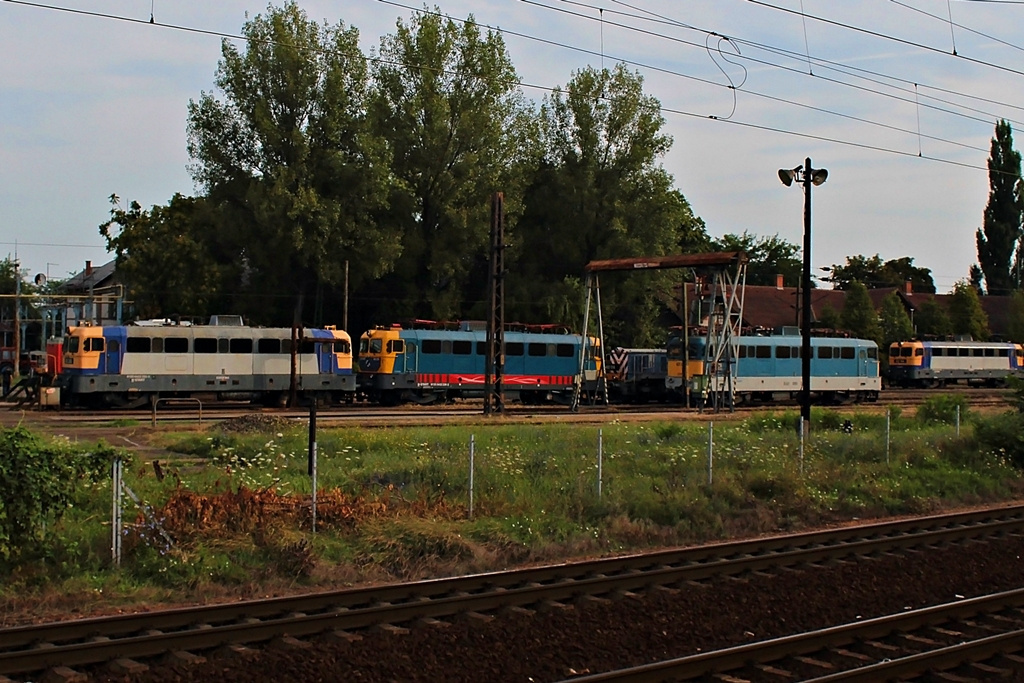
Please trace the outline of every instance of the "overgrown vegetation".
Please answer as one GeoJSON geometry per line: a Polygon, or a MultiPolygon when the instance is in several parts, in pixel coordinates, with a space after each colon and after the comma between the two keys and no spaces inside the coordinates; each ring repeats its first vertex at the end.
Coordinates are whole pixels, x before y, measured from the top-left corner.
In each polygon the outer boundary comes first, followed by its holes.
{"type": "MultiPolygon", "coordinates": [[[[35,477],[54,472],[64,485],[45,509],[36,503],[34,518],[47,521],[46,533],[10,533],[4,571],[7,596],[33,588],[75,593],[103,590],[104,598],[127,599],[136,594],[182,597],[204,591],[251,593],[296,583],[313,586],[370,579],[400,579],[492,569],[517,563],[720,539],[738,535],[798,529],[832,519],[915,512],[1016,497],[1021,491],[1020,468],[1024,467],[1024,416],[1018,412],[986,417],[972,413],[961,396],[939,396],[927,402],[914,415],[849,413],[817,408],[801,460],[794,411],[758,414],[745,420],[715,423],[710,467],[707,422],[610,423],[603,425],[485,425],[446,427],[322,429],[320,434],[315,535],[304,429],[295,425],[270,434],[237,433],[224,429],[162,435],[163,447],[181,454],[180,459],[130,463],[124,478],[142,503],[126,502],[122,564],[117,570],[110,559],[110,482],[105,470],[111,451],[93,450],[92,469],[76,465],[38,465],[35,477]],[[475,450],[471,509],[469,483],[470,441],[475,450]],[[598,487],[598,444],[602,452],[598,487]]],[[[21,429],[3,433],[6,462],[38,462],[67,450],[21,429]]],[[[17,505],[4,490],[5,521],[17,505]]],[[[40,492],[55,484],[32,480],[40,492]]]]}

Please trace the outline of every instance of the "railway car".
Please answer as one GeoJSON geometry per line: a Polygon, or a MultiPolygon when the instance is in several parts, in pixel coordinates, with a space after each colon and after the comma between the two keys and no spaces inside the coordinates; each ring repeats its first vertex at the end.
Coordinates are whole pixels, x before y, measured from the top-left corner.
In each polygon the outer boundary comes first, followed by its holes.
{"type": "Polygon", "coordinates": [[[613,403],[637,403],[649,401],[664,401],[670,398],[666,382],[668,374],[668,357],[666,349],[645,349],[617,347],[608,354],[605,367],[609,398],[613,403]]]}
{"type": "Polygon", "coordinates": [[[1004,384],[1008,376],[1024,377],[1024,348],[1019,344],[1007,343],[964,341],[902,341],[891,344],[889,351],[889,383],[894,386],[936,387],[952,383],[983,384],[992,386],[1004,384]]]}
{"type": "MultiPolygon", "coordinates": [[[[358,357],[360,397],[388,405],[410,402],[425,404],[485,396],[486,350],[486,328],[482,323],[466,321],[448,324],[429,321],[418,321],[369,330],[360,337],[358,357]]],[[[584,346],[582,337],[558,326],[534,326],[514,325],[504,331],[503,393],[506,399],[532,404],[551,402],[569,404],[578,383],[582,395],[594,395],[600,356],[593,338],[584,346]],[[581,378],[581,354],[586,354],[581,378]]]]}
{"type": "MultiPolygon", "coordinates": [[[[731,369],[734,403],[796,400],[802,387],[802,337],[798,335],[775,335],[771,336],[741,336],[736,339],[735,354],[731,369]]],[[[871,340],[831,337],[811,337],[811,398],[819,403],[836,403],[846,401],[876,401],[881,388],[877,345],[871,340]]],[[[704,336],[689,337],[685,365],[690,374],[685,377],[673,376],[671,365],[669,381],[677,390],[685,386],[692,402],[699,400],[721,380],[721,372],[716,378],[708,377],[704,364],[707,341],[704,336]]],[[[675,372],[682,372],[685,363],[674,365],[675,372]]]]}
{"type": "MultiPolygon", "coordinates": [[[[61,377],[66,402],[83,405],[134,407],[159,398],[202,398],[282,404],[291,390],[292,366],[292,328],[245,327],[238,318],[236,324],[189,325],[169,323],[71,327],[64,340],[61,377]]],[[[351,340],[345,331],[331,327],[304,330],[294,354],[296,389],[300,396],[312,395],[336,401],[352,400],[356,388],[351,340]]]]}

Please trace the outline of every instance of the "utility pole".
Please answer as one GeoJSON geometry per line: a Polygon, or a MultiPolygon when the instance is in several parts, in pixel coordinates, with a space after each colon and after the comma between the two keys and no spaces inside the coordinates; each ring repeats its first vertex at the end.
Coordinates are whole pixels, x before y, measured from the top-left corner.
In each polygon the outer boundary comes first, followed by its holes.
{"type": "Polygon", "coordinates": [[[20,308],[21,281],[20,266],[20,262],[15,259],[14,264],[15,290],[14,324],[13,335],[14,357],[14,374],[20,376],[21,369],[20,366],[21,332],[20,327],[21,323],[20,308]]]}

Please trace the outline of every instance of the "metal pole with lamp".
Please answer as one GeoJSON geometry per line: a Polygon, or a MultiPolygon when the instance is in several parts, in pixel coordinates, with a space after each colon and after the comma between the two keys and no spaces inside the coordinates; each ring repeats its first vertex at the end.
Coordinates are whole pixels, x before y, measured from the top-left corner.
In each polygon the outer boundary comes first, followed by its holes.
{"type": "Polygon", "coordinates": [[[811,158],[806,158],[804,166],[791,169],[780,169],[777,174],[784,185],[791,186],[794,181],[803,184],[805,196],[804,210],[803,253],[803,269],[801,282],[802,294],[802,314],[801,323],[802,345],[802,379],[800,396],[801,416],[804,433],[808,432],[810,425],[811,353],[810,325],[811,313],[811,270],[810,263],[811,241],[811,185],[819,186],[827,180],[828,171],[824,169],[811,169],[811,158]]]}

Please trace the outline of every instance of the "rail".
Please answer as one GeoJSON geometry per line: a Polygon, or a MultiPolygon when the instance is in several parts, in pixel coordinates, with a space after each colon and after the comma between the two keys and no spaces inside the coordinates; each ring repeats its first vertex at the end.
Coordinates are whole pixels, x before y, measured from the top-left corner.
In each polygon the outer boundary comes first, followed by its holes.
{"type": "Polygon", "coordinates": [[[953,514],[737,542],[512,571],[243,602],[0,629],[0,675],[29,673],[55,666],[91,665],[122,657],[151,657],[175,650],[210,650],[227,643],[261,643],[278,637],[305,637],[325,633],[358,630],[385,624],[404,624],[471,613],[492,613],[507,608],[529,608],[593,597],[621,595],[662,586],[679,586],[690,582],[889,551],[933,546],[948,542],[991,537],[1024,532],[1024,505],[960,514],[953,514]]]}

